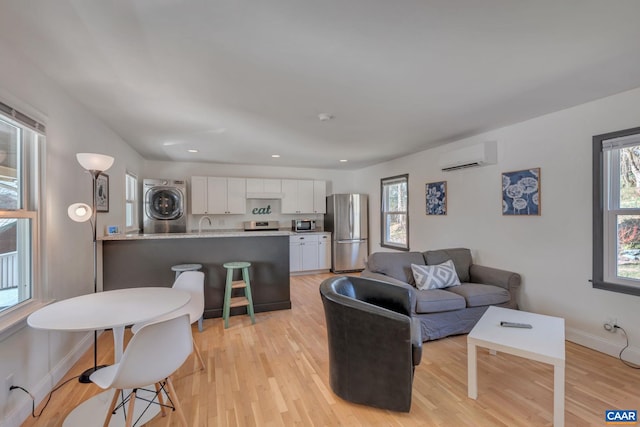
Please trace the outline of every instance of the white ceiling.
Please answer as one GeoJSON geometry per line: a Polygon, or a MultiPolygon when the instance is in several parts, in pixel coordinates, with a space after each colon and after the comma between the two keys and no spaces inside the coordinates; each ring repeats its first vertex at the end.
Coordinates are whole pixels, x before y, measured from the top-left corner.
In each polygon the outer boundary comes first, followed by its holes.
{"type": "Polygon", "coordinates": [[[640,0],[437,0],[127,0],[0,0],[0,37],[10,43],[148,159],[355,169],[640,86],[640,0]],[[319,113],[333,114],[334,120],[319,121],[319,113]]]}

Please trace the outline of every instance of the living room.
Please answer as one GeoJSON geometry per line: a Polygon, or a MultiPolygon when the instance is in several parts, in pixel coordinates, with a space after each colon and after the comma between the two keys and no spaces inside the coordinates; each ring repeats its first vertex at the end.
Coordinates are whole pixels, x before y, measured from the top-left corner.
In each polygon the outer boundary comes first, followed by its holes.
{"type": "MultiPolygon", "coordinates": [[[[331,181],[331,193],[354,192],[369,194],[370,252],[389,250],[380,246],[380,179],[392,176],[409,174],[409,247],[417,251],[449,247],[470,247],[476,263],[517,272],[523,277],[518,299],[521,310],[565,318],[567,340],[609,356],[613,363],[626,343],[625,334],[607,332],[602,324],[610,318],[625,329],[630,346],[624,351],[624,359],[640,364],[640,314],[637,309],[638,296],[592,288],[592,136],[640,126],[640,83],[633,86],[611,84],[605,96],[586,83],[582,100],[570,106],[558,101],[555,108],[531,113],[530,118],[502,124],[448,140],[439,145],[361,168],[322,168],[263,165],[211,164],[187,160],[169,161],[147,159],[71,94],[31,62],[26,52],[16,50],[12,37],[0,38],[0,100],[18,109],[46,118],[47,129],[44,239],[43,243],[43,286],[38,295],[42,300],[63,299],[92,292],[91,243],[84,228],[66,218],[66,206],[88,195],[88,179],[75,162],[75,153],[88,151],[108,153],[117,159],[110,173],[112,200],[124,199],[124,174],[134,170],[140,177],[155,175],[159,169],[168,179],[194,175],[242,176],[240,169],[251,167],[251,175],[265,177],[301,177],[331,181]],[[503,216],[501,205],[501,173],[540,167],[540,216],[503,216]],[[488,141],[497,141],[497,163],[453,172],[442,172],[438,161],[442,154],[488,141]],[[425,215],[425,183],[447,181],[447,216],[425,215]]],[[[11,376],[14,383],[29,389],[40,399],[71,369],[79,355],[91,348],[92,341],[84,334],[42,333],[3,318],[0,346],[0,380],[11,376]]],[[[12,392],[3,403],[6,425],[20,425],[30,414],[30,400],[12,392]]],[[[114,202],[110,210],[100,216],[99,227],[122,222],[124,205],[114,202]]],[[[540,91],[564,93],[580,76],[567,76],[563,83],[539,81],[540,91]]],[[[626,63],[606,78],[617,81],[618,76],[640,75],[637,69],[626,63]]],[[[465,341],[425,343],[425,347],[452,351],[465,341]]],[[[593,59],[592,68],[611,66],[593,59]]],[[[636,371],[622,365],[631,379],[636,371]]],[[[320,300],[316,291],[303,296],[320,300]]],[[[537,97],[533,88],[523,99],[537,97]]],[[[614,389],[625,385],[612,383],[607,393],[614,389]]],[[[423,364],[429,360],[429,351],[425,350],[423,364]]],[[[211,345],[211,352],[225,349],[211,345]]],[[[633,37],[621,31],[620,38],[633,37]]]]}

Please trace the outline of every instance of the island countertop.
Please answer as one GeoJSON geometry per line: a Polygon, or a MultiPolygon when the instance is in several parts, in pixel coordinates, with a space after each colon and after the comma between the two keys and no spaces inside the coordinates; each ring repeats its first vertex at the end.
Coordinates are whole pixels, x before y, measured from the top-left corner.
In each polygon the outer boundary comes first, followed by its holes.
{"type": "Polygon", "coordinates": [[[118,234],[99,237],[98,240],[103,241],[119,241],[123,240],[127,241],[136,240],[177,239],[189,239],[212,238],[243,237],[262,237],[285,236],[295,235],[296,233],[289,230],[246,231],[238,229],[233,230],[222,230],[184,233],[167,233],[145,234],[118,234]]]}

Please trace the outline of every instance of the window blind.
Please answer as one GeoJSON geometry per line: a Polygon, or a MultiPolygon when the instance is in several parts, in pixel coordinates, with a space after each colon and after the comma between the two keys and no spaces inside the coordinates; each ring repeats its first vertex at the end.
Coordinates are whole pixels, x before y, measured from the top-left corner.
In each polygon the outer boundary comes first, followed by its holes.
{"type": "Polygon", "coordinates": [[[640,145],[640,134],[634,134],[621,137],[604,140],[602,142],[602,147],[603,151],[607,151],[633,146],[640,145]]]}
{"type": "Polygon", "coordinates": [[[46,126],[38,121],[23,113],[15,109],[4,103],[0,102],[0,111],[4,113],[20,124],[25,126],[38,133],[44,135],[46,130],[46,126]]]}

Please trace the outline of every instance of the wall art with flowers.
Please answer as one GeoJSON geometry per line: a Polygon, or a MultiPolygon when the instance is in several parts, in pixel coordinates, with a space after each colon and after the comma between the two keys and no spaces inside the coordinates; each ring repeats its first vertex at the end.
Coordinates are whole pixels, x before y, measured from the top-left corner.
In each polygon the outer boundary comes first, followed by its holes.
{"type": "Polygon", "coordinates": [[[502,211],[503,215],[516,215],[535,216],[540,215],[540,168],[529,169],[502,173],[502,211]]]}
{"type": "Polygon", "coordinates": [[[446,195],[447,181],[440,181],[442,182],[427,183],[425,188],[426,200],[426,215],[446,215],[447,211],[447,199],[446,195]]]}

